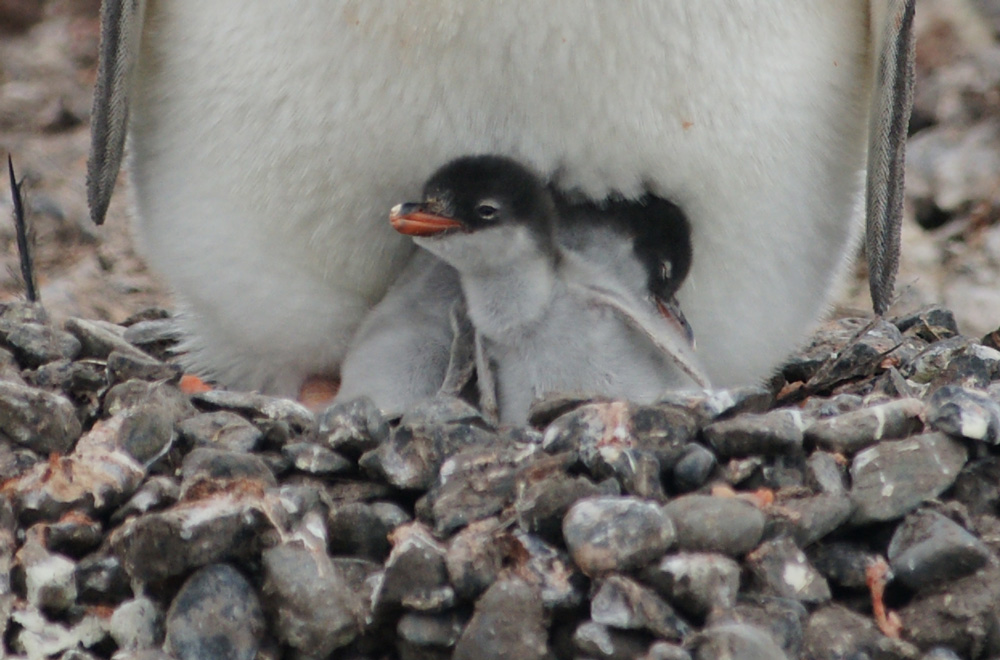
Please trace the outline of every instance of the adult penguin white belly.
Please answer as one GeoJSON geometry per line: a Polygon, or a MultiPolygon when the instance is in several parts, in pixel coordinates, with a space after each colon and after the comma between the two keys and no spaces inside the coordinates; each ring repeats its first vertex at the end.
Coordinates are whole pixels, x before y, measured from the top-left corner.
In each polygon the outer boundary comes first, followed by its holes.
{"type": "Polygon", "coordinates": [[[464,153],[507,153],[592,198],[657,194],[683,207],[693,228],[693,268],[679,296],[714,384],[738,384],[761,378],[804,336],[823,311],[832,283],[844,271],[861,225],[866,155],[870,151],[869,230],[876,243],[877,306],[885,304],[894,274],[902,139],[908,113],[911,0],[665,0],[612,3],[602,0],[438,1],[251,3],[228,0],[105,0],[103,45],[95,106],[90,188],[94,219],[103,219],[128,124],[139,236],[152,265],[170,281],[183,305],[190,368],[233,386],[293,394],[309,373],[336,373],[352,331],[399,271],[412,250],[385,222],[386,209],[419,193],[422,182],[441,164],[464,153]]]}

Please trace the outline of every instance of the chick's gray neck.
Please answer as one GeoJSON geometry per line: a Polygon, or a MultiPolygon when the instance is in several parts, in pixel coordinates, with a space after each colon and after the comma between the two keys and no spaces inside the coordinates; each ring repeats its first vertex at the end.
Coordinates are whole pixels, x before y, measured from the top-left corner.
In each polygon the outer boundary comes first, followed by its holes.
{"type": "Polygon", "coordinates": [[[514,340],[519,334],[529,330],[543,319],[559,286],[557,270],[558,262],[535,254],[534,258],[525,258],[507,268],[499,269],[484,269],[473,272],[462,272],[461,278],[470,318],[479,332],[493,341],[504,343],[514,340]]]}

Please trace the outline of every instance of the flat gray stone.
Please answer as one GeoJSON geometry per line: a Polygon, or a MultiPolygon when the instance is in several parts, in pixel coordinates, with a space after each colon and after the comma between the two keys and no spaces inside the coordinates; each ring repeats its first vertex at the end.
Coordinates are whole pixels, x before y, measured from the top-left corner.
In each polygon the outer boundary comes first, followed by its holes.
{"type": "Polygon", "coordinates": [[[765,515],[753,505],[737,498],[700,495],[686,495],[670,501],[664,508],[677,529],[677,546],[684,551],[718,553],[733,557],[742,556],[758,545],[763,533],[765,521],[765,515]]]}

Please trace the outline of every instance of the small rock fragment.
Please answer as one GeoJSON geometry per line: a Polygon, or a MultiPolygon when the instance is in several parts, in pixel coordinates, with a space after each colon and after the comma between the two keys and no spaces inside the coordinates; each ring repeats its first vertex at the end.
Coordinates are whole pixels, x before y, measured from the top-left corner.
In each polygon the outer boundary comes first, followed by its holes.
{"type": "Polygon", "coordinates": [[[928,433],[905,440],[881,443],[856,455],[850,469],[853,485],[849,494],[856,508],[851,520],[856,524],[892,520],[903,515],[949,488],[954,482],[968,457],[965,446],[941,433],[928,433]]]}
{"type": "Polygon", "coordinates": [[[452,538],[447,549],[446,558],[446,567],[450,582],[460,597],[465,600],[473,601],[495,582],[502,568],[505,555],[502,540],[505,528],[497,518],[489,518],[471,524],[452,538]]]}
{"type": "Polygon", "coordinates": [[[779,409],[767,413],[756,415],[747,414],[723,421],[714,422],[703,429],[705,438],[718,455],[727,458],[754,455],[771,455],[795,452],[803,446],[803,431],[807,423],[800,412],[796,410],[779,409]]]}
{"type": "Polygon", "coordinates": [[[317,419],[317,441],[347,456],[356,458],[365,452],[374,449],[380,444],[388,440],[390,432],[388,422],[369,397],[362,397],[351,401],[331,405],[317,419]]]}
{"type": "Polygon", "coordinates": [[[692,616],[703,617],[714,609],[725,610],[735,606],[740,583],[740,565],[725,555],[705,553],[678,553],[665,556],[658,563],[648,566],[641,574],[643,581],[651,585],[671,602],[692,616]]]}
{"type": "Polygon", "coordinates": [[[474,613],[457,643],[452,657],[456,660],[505,660],[512,657],[521,660],[542,660],[548,656],[548,648],[544,614],[538,592],[524,581],[514,577],[502,577],[487,590],[477,601],[474,613]]]}
{"type": "Polygon", "coordinates": [[[188,578],[174,599],[167,614],[165,650],[180,660],[216,660],[223,658],[234,660],[254,660],[266,626],[260,604],[253,588],[243,575],[227,564],[212,564],[199,569],[188,578]]]}
{"type": "Polygon", "coordinates": [[[335,650],[349,644],[361,631],[362,604],[360,596],[350,586],[349,579],[322,549],[298,542],[290,542],[265,550],[262,556],[265,580],[262,592],[274,623],[274,628],[280,640],[299,651],[304,658],[326,658],[335,650]]]}
{"type": "Polygon", "coordinates": [[[741,556],[753,549],[761,539],[765,522],[764,514],[753,505],[737,498],[700,495],[686,495],[670,501],[664,509],[673,521],[677,531],[677,544],[681,550],[696,552],[712,552],[734,557],[741,556]]]}
{"type": "Polygon", "coordinates": [[[927,510],[910,514],[896,530],[888,547],[888,556],[895,578],[915,590],[920,590],[972,574],[987,564],[993,555],[982,542],[959,525],[936,511],[927,510]]]}
{"type": "Polygon", "coordinates": [[[591,600],[590,613],[593,622],[619,629],[647,631],[662,639],[677,641],[684,639],[691,631],[690,626],[674,612],[673,608],[653,591],[626,577],[619,575],[611,575],[601,581],[591,600]]]}
{"type": "Polygon", "coordinates": [[[682,493],[696,490],[706,483],[718,464],[716,457],[713,453],[701,445],[692,443],[674,466],[672,471],[674,487],[682,493]]]}
{"type": "Polygon", "coordinates": [[[962,437],[995,445],[1000,443],[1000,405],[985,394],[955,385],[945,385],[935,391],[928,402],[927,423],[936,430],[957,437],[962,437]]]}
{"type": "Polygon", "coordinates": [[[144,596],[125,602],[118,606],[111,617],[109,630],[112,637],[119,648],[125,650],[139,650],[151,648],[162,643],[164,636],[164,615],[155,602],[144,596]]]}
{"type": "Polygon", "coordinates": [[[291,463],[294,468],[302,472],[317,475],[331,475],[349,470],[352,466],[351,462],[342,456],[327,448],[311,442],[288,443],[282,447],[282,453],[291,463]]]}
{"type": "Polygon", "coordinates": [[[694,660],[785,660],[789,658],[766,632],[756,627],[748,625],[721,625],[709,628],[697,634],[693,643],[695,647],[694,660]]]}
{"type": "Polygon", "coordinates": [[[212,413],[202,413],[191,417],[179,423],[177,429],[183,439],[195,447],[202,447],[237,452],[251,452],[259,447],[263,438],[262,432],[244,418],[234,413],[225,410],[212,413]]]}
{"type": "Polygon", "coordinates": [[[828,583],[812,566],[805,555],[790,538],[785,537],[771,541],[767,541],[747,556],[747,566],[762,594],[794,599],[804,603],[822,603],[832,598],[828,583]]]}
{"type": "Polygon", "coordinates": [[[661,507],[653,503],[629,497],[598,497],[579,501],[568,512],[563,523],[563,536],[573,559],[584,573],[592,575],[615,571],[626,571],[644,566],[663,554],[673,544],[675,537],[674,525],[661,507]]]}
{"type": "Polygon", "coordinates": [[[585,657],[603,660],[631,660],[640,656],[648,650],[649,640],[647,635],[629,631],[622,631],[591,621],[587,621],[580,625],[573,634],[573,643],[577,651],[585,657]]]}
{"type": "Polygon", "coordinates": [[[420,523],[412,523],[398,527],[391,536],[393,548],[385,565],[385,571],[376,589],[373,599],[377,611],[399,607],[423,612],[439,612],[449,608],[454,604],[455,596],[454,589],[450,586],[446,564],[446,550],[431,534],[429,529],[420,523]]]}
{"type": "Polygon", "coordinates": [[[805,432],[806,439],[821,448],[833,452],[845,454],[852,454],[882,440],[903,438],[920,431],[923,426],[921,416],[925,409],[923,402],[918,399],[911,398],[898,400],[818,420],[809,425],[805,432]]]}
{"type": "Polygon", "coordinates": [[[0,439],[6,439],[42,454],[69,452],[82,433],[82,427],[72,403],[65,397],[32,387],[8,381],[0,381],[0,439]]]}
{"type": "Polygon", "coordinates": [[[386,559],[391,549],[389,535],[399,526],[410,521],[410,516],[396,504],[389,502],[364,503],[360,502],[332,503],[328,516],[329,551],[333,554],[360,557],[382,562],[386,559]]]}
{"type": "Polygon", "coordinates": [[[257,394],[222,390],[211,390],[211,391],[195,394],[191,398],[195,405],[210,410],[226,410],[238,413],[251,418],[262,418],[287,425],[293,434],[303,435],[313,430],[315,421],[312,413],[302,405],[288,399],[257,394]]]}

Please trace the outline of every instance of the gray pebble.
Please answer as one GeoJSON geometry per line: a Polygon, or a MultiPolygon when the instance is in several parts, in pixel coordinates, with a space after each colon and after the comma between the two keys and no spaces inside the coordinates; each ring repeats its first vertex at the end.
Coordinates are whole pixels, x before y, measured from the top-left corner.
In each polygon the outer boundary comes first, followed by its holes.
{"type": "Polygon", "coordinates": [[[388,440],[390,429],[387,421],[381,412],[370,398],[363,397],[346,402],[333,404],[317,417],[317,441],[326,445],[334,450],[355,458],[388,440]]]}
{"type": "Polygon", "coordinates": [[[284,424],[295,434],[307,434],[314,429],[315,420],[313,414],[302,405],[288,399],[274,397],[253,393],[236,392],[221,390],[213,390],[193,395],[190,399],[199,407],[210,410],[227,410],[252,418],[258,417],[284,424]]]}
{"type": "Polygon", "coordinates": [[[538,535],[551,542],[562,543],[562,521],[566,513],[575,502],[587,497],[617,494],[604,491],[600,486],[584,476],[571,476],[566,471],[572,460],[568,454],[561,454],[534,461],[519,474],[514,508],[520,525],[524,530],[538,535]]]}
{"type": "Polygon", "coordinates": [[[65,329],[79,340],[81,347],[80,354],[84,357],[106,360],[113,351],[133,355],[139,358],[147,357],[143,352],[124,339],[124,327],[108,322],[75,318],[66,320],[65,329]]]}
{"type": "Polygon", "coordinates": [[[65,515],[55,522],[46,525],[46,546],[54,552],[74,557],[81,557],[97,547],[103,540],[105,534],[101,523],[79,512],[75,512],[65,515]]]}
{"type": "Polygon", "coordinates": [[[282,455],[286,457],[294,468],[302,472],[317,475],[330,475],[340,473],[349,470],[352,466],[351,462],[339,454],[327,448],[311,442],[286,443],[282,448],[282,455]]]}
{"type": "Polygon", "coordinates": [[[346,502],[330,504],[327,524],[330,552],[335,555],[344,555],[365,558],[383,562],[391,550],[389,535],[399,526],[410,521],[410,516],[399,506],[390,502],[365,503],[361,502],[346,502]]]}
{"type": "Polygon", "coordinates": [[[270,518],[274,513],[256,498],[243,495],[235,496],[224,493],[202,499],[183,502],[163,512],[150,513],[128,520],[112,532],[109,539],[112,548],[131,577],[146,582],[154,581],[182,574],[193,568],[231,559],[247,559],[259,553],[260,534],[263,530],[273,528],[270,518]]]}
{"type": "Polygon", "coordinates": [[[171,416],[178,421],[186,419],[197,412],[187,395],[181,392],[176,385],[166,382],[149,382],[138,380],[130,380],[112,387],[107,393],[104,400],[104,413],[108,416],[114,416],[144,405],[150,405],[170,411],[171,416]]]}
{"type": "Polygon", "coordinates": [[[590,575],[641,568],[666,552],[674,542],[676,535],[671,520],[657,504],[629,497],[599,497],[580,500],[569,510],[563,522],[563,536],[573,559],[583,572],[590,575]]]}
{"type": "Polygon", "coordinates": [[[871,616],[863,616],[840,605],[830,605],[819,609],[810,616],[806,628],[804,656],[814,660],[842,660],[846,658],[899,658],[890,653],[896,644],[878,630],[871,616]]]}
{"type": "Polygon", "coordinates": [[[688,492],[696,490],[705,484],[717,466],[718,462],[714,454],[699,444],[691,443],[683,455],[673,467],[672,472],[674,487],[680,492],[688,492]]]}
{"type": "Polygon", "coordinates": [[[37,323],[17,323],[0,317],[0,346],[12,352],[20,366],[25,369],[32,369],[57,360],[73,360],[81,353],[81,344],[72,334],[58,330],[50,326],[37,323]]]}
{"type": "Polygon", "coordinates": [[[822,391],[842,382],[869,376],[879,371],[887,354],[903,343],[902,335],[895,326],[883,320],[862,320],[863,325],[858,331],[860,335],[855,336],[846,346],[832,354],[823,365],[807,382],[807,388],[812,391],[822,391]]]}
{"type": "Polygon", "coordinates": [[[441,467],[437,481],[427,493],[426,498],[434,524],[435,533],[443,537],[470,523],[495,515],[514,500],[516,478],[520,456],[513,450],[494,447],[478,447],[464,450],[445,460],[441,467]]]}
{"type": "Polygon", "coordinates": [[[107,357],[107,372],[112,383],[120,383],[132,379],[136,379],[148,381],[166,380],[177,382],[183,373],[179,365],[162,362],[148,355],[140,355],[115,350],[107,357]]]}
{"type": "Polygon", "coordinates": [[[956,336],[959,332],[957,324],[953,314],[950,310],[936,305],[932,305],[896,319],[892,321],[902,333],[919,337],[927,342],[934,342],[956,336]]]}
{"type": "Polygon", "coordinates": [[[808,423],[798,410],[780,409],[766,413],[755,415],[748,414],[710,424],[703,429],[704,437],[718,455],[727,458],[754,455],[771,455],[795,452],[803,446],[803,430],[808,423]]]}
{"type": "Polygon", "coordinates": [[[138,650],[151,648],[162,643],[164,638],[164,614],[155,602],[144,596],[124,602],[117,607],[111,617],[109,631],[119,649],[128,650],[138,650]]]}
{"type": "Polygon", "coordinates": [[[920,431],[924,425],[921,419],[925,407],[922,401],[910,398],[898,400],[815,421],[806,428],[805,435],[806,439],[821,449],[844,454],[852,454],[882,440],[903,438],[920,431]]]}
{"type": "Polygon", "coordinates": [[[115,555],[95,553],[81,559],[76,568],[75,579],[80,603],[95,604],[112,604],[122,602],[132,596],[129,578],[119,558],[115,555]]]}
{"type": "Polygon", "coordinates": [[[788,657],[769,635],[759,628],[748,625],[722,625],[711,627],[697,634],[695,639],[692,643],[695,648],[693,656],[695,660],[786,660],[788,657]]]}
{"type": "Polygon", "coordinates": [[[691,655],[683,647],[665,642],[655,642],[639,660],[692,660],[691,655]]]}
{"type": "Polygon", "coordinates": [[[1000,443],[1000,405],[984,393],[954,385],[945,385],[934,392],[928,403],[927,422],[934,429],[953,436],[982,441],[993,445],[1000,443]]]}
{"type": "Polygon", "coordinates": [[[277,482],[273,474],[264,462],[256,455],[219,450],[200,447],[193,450],[185,456],[181,471],[181,498],[183,499],[190,493],[196,491],[205,491],[209,492],[223,490],[234,485],[255,482],[262,488],[276,486],[277,482]]]}
{"type": "Polygon", "coordinates": [[[919,384],[926,384],[931,382],[943,372],[954,358],[963,353],[972,345],[972,341],[969,337],[958,336],[933,343],[904,365],[900,370],[903,376],[919,384]]]}
{"type": "Polygon", "coordinates": [[[747,556],[747,566],[760,592],[766,595],[788,598],[812,604],[828,601],[831,597],[829,586],[821,574],[810,564],[808,559],[791,538],[784,537],[774,540],[765,542],[747,556]]]}
{"type": "Polygon", "coordinates": [[[385,571],[372,598],[377,612],[399,607],[424,612],[439,612],[450,608],[455,602],[454,589],[450,586],[446,563],[446,549],[432,535],[429,529],[420,523],[411,523],[397,528],[392,537],[393,547],[385,566],[385,571]]]}
{"type": "Polygon", "coordinates": [[[872,551],[850,542],[834,542],[821,544],[809,549],[809,557],[812,564],[829,582],[841,587],[856,589],[866,589],[867,569],[876,562],[878,558],[872,551]]]}
{"type": "Polygon", "coordinates": [[[854,506],[845,492],[841,494],[824,494],[784,501],[773,509],[773,515],[769,523],[769,530],[781,529],[787,532],[800,547],[805,547],[823,538],[837,529],[850,518],[854,510],[854,506]]]}
{"type": "Polygon", "coordinates": [[[262,432],[240,415],[225,410],[211,413],[201,413],[184,420],[178,424],[177,429],[183,439],[195,447],[204,447],[237,452],[251,452],[259,447],[263,438],[262,432]]]}
{"type": "Polygon", "coordinates": [[[658,562],[647,567],[641,574],[642,580],[651,585],[671,602],[689,614],[698,617],[705,617],[710,611],[727,609],[735,606],[740,584],[740,565],[728,557],[719,554],[701,553],[678,553],[665,556],[658,562]]]}
{"type": "Polygon", "coordinates": [[[851,466],[852,487],[849,493],[856,509],[851,521],[857,524],[891,520],[901,517],[924,502],[935,497],[953,484],[968,457],[965,446],[941,433],[928,433],[905,440],[881,443],[856,455],[851,466]]]}
{"type": "Polygon", "coordinates": [[[758,545],[763,532],[766,517],[761,511],[751,504],[736,498],[699,495],[686,495],[670,501],[664,509],[673,521],[677,531],[677,543],[681,550],[696,552],[714,552],[733,557],[742,556],[758,545]]]}
{"type": "Polygon", "coordinates": [[[922,648],[945,646],[956,652],[960,657],[979,658],[992,658],[1000,655],[1000,643],[995,634],[997,617],[996,605],[1000,600],[1000,570],[994,564],[975,574],[955,580],[939,588],[920,594],[899,611],[899,615],[904,624],[907,639],[922,648]]]}
{"type": "Polygon", "coordinates": [[[487,447],[496,445],[497,436],[494,431],[476,426],[456,424],[436,425],[421,425],[411,426],[402,423],[392,433],[389,441],[381,444],[378,448],[363,455],[358,464],[368,472],[384,479],[390,484],[400,489],[428,490],[435,482],[442,463],[449,457],[464,449],[472,447],[487,447]]]}
{"type": "Polygon", "coordinates": [[[622,575],[611,575],[600,581],[592,598],[590,606],[591,619],[596,623],[620,629],[633,630],[645,630],[664,640],[678,641],[684,639],[691,631],[690,625],[676,614],[672,607],[652,590],[622,575]]]}
{"type": "Polygon", "coordinates": [[[471,524],[452,537],[447,548],[445,560],[449,580],[460,598],[472,602],[491,585],[495,582],[503,566],[505,555],[506,527],[496,518],[489,518],[471,524]]]}
{"type": "Polygon", "coordinates": [[[161,360],[165,360],[169,355],[171,349],[181,337],[181,333],[176,321],[168,318],[138,321],[126,327],[122,335],[124,339],[133,345],[161,360]]]}
{"type": "Polygon", "coordinates": [[[797,600],[756,594],[749,594],[741,597],[736,605],[725,610],[715,609],[710,614],[705,624],[712,627],[726,625],[747,625],[766,632],[789,658],[801,658],[804,641],[804,629],[809,612],[805,606],[797,600]]]}
{"type": "Polygon", "coordinates": [[[465,622],[461,616],[454,612],[448,612],[437,614],[406,612],[400,618],[396,628],[397,633],[402,641],[420,649],[428,649],[443,651],[453,648],[462,634],[465,622]]]}
{"type": "Polygon", "coordinates": [[[115,511],[111,519],[112,523],[119,524],[129,517],[143,514],[152,511],[163,509],[175,503],[179,497],[180,493],[179,485],[171,479],[163,476],[155,476],[147,479],[125,504],[115,511]]]}
{"type": "Polygon", "coordinates": [[[562,610],[571,612],[577,610],[587,599],[587,580],[573,565],[567,554],[561,549],[546,543],[536,536],[516,530],[504,540],[504,549],[520,577],[539,588],[543,605],[546,611],[562,610]]]}
{"type": "Polygon", "coordinates": [[[927,510],[910,514],[896,530],[888,547],[888,558],[895,578],[914,590],[920,590],[972,574],[987,564],[994,555],[986,545],[959,525],[936,511],[927,510]]]}
{"type": "Polygon", "coordinates": [[[145,403],[130,409],[122,415],[122,423],[117,444],[137,461],[148,467],[169,450],[176,436],[174,429],[175,418],[174,411],[170,407],[152,403],[145,403]]]}
{"type": "Polygon", "coordinates": [[[27,602],[36,608],[54,611],[65,611],[73,605],[77,597],[76,564],[64,556],[51,553],[44,547],[40,528],[36,527],[27,532],[28,539],[17,554],[17,562],[23,567],[27,602]]]}
{"type": "Polygon", "coordinates": [[[633,660],[647,652],[649,644],[648,636],[630,631],[623,631],[591,621],[587,621],[581,624],[575,631],[573,635],[573,644],[577,651],[587,658],[592,658],[596,660],[633,660]]]}
{"type": "Polygon", "coordinates": [[[483,426],[489,426],[482,414],[478,409],[459,398],[447,396],[436,396],[416,403],[406,411],[400,421],[400,425],[411,425],[471,424],[483,426]]]}
{"type": "Polygon", "coordinates": [[[361,632],[362,598],[351,588],[348,576],[326,555],[322,548],[312,548],[307,544],[291,541],[263,551],[264,584],[262,594],[278,637],[284,643],[299,651],[301,658],[326,658],[335,650],[349,644],[361,632]]]}
{"type": "Polygon", "coordinates": [[[830,453],[821,451],[814,451],[806,461],[806,485],[823,493],[834,495],[847,494],[846,475],[846,468],[837,457],[830,453]]]}
{"type": "Polygon", "coordinates": [[[457,643],[452,657],[456,660],[505,660],[512,657],[521,660],[542,660],[549,657],[544,613],[537,590],[519,578],[508,576],[498,580],[477,601],[473,615],[457,643]]]}
{"type": "Polygon", "coordinates": [[[198,570],[189,577],[176,595],[167,614],[165,650],[180,660],[254,660],[266,626],[260,604],[253,588],[242,574],[227,564],[212,564],[198,570]]]}
{"type": "Polygon", "coordinates": [[[82,427],[72,403],[65,397],[32,387],[8,381],[0,381],[0,439],[6,439],[42,454],[56,453],[67,454],[82,432],[82,427]]]}

